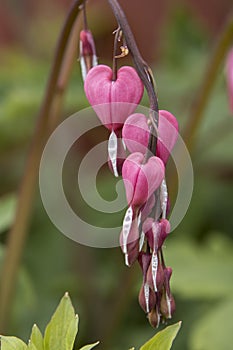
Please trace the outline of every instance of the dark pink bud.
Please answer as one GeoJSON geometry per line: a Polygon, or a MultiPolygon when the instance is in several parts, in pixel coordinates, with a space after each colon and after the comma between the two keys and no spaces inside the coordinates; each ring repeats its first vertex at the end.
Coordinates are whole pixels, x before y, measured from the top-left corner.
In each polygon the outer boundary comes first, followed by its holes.
{"type": "Polygon", "coordinates": [[[161,291],[164,283],[164,271],[159,258],[158,256],[159,255],[154,252],[153,251],[150,265],[147,273],[147,282],[152,289],[156,292],[161,291]]]}
{"type": "Polygon", "coordinates": [[[85,81],[84,88],[87,98],[101,121],[109,130],[116,130],[122,127],[126,119],[136,108],[142,97],[144,88],[142,83],[136,71],[133,67],[125,66],[120,68],[117,73],[117,77],[116,81],[113,81],[113,73],[111,68],[105,65],[98,65],[90,70],[85,81]]]}
{"type": "Polygon", "coordinates": [[[91,68],[97,65],[98,64],[96,55],[96,51],[94,41],[92,34],[90,30],[82,30],[80,33],[80,60],[82,76],[84,81],[85,81],[87,74],[91,68]]]}
{"type": "Polygon", "coordinates": [[[166,164],[168,160],[170,154],[176,142],[178,135],[178,124],[177,120],[174,115],[173,115],[169,112],[165,110],[160,110],[159,113],[159,124],[158,129],[159,141],[157,145],[157,153],[156,151],[157,156],[163,160],[164,164],[166,164]]]}
{"type": "Polygon", "coordinates": [[[170,319],[174,313],[175,311],[175,302],[174,298],[170,292],[170,294],[169,296],[165,290],[164,291],[161,298],[160,305],[160,309],[161,313],[166,319],[170,319]]]}
{"type": "Polygon", "coordinates": [[[142,269],[143,275],[143,282],[146,283],[146,278],[148,269],[150,265],[151,260],[151,256],[153,256],[149,253],[141,252],[140,254],[139,252],[138,260],[140,265],[142,269]]]}
{"type": "Polygon", "coordinates": [[[170,232],[170,224],[168,220],[166,219],[161,219],[159,224],[160,226],[160,232],[158,244],[158,248],[159,250],[162,246],[166,238],[170,232]]]}
{"type": "Polygon", "coordinates": [[[158,245],[160,233],[160,227],[159,222],[153,220],[155,219],[151,218],[147,218],[144,223],[142,228],[146,238],[151,249],[155,251],[158,250],[158,245]]]}
{"type": "Polygon", "coordinates": [[[149,198],[153,193],[160,185],[164,176],[164,166],[161,160],[157,157],[152,157],[144,164],[144,156],[138,152],[130,155],[124,162],[122,170],[122,174],[126,190],[126,194],[127,200],[130,205],[134,207],[139,207],[146,203],[149,198]]]}
{"type": "Polygon", "coordinates": [[[228,88],[229,102],[231,112],[233,113],[233,47],[228,54],[226,64],[226,70],[227,84],[228,88]]]}
{"type": "Polygon", "coordinates": [[[148,319],[150,323],[153,328],[158,328],[160,323],[160,312],[159,314],[158,309],[156,306],[148,315],[148,319]]]}
{"type": "Polygon", "coordinates": [[[139,293],[139,303],[141,307],[144,311],[146,313],[148,313],[155,307],[156,303],[156,295],[151,289],[147,283],[143,283],[139,293]]]}

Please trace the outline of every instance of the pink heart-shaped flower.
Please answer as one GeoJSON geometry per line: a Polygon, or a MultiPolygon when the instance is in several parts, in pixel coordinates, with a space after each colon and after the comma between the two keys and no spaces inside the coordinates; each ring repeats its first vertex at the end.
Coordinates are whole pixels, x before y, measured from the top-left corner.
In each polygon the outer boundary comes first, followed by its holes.
{"type": "Polygon", "coordinates": [[[124,182],[126,191],[127,203],[133,207],[139,207],[146,203],[149,198],[153,193],[160,185],[164,177],[164,165],[160,158],[154,156],[148,159],[147,163],[143,163],[144,161],[144,157],[142,153],[136,152],[128,156],[123,165],[122,170],[122,175],[124,182]]]}
{"type": "MultiPolygon", "coordinates": [[[[123,127],[122,132],[123,138],[126,145],[130,152],[140,152],[145,154],[148,146],[149,139],[149,135],[148,118],[144,115],[139,113],[135,113],[128,117],[123,127]]],[[[160,110],[159,113],[158,140],[156,153],[159,158],[163,160],[164,164],[166,164],[168,160],[170,153],[174,146],[178,136],[178,123],[175,117],[169,112],[164,110],[160,110]]]]}
{"type": "Polygon", "coordinates": [[[113,74],[112,69],[105,65],[100,65],[93,67],[88,73],[84,85],[84,89],[88,100],[92,106],[102,123],[110,130],[116,130],[122,127],[126,119],[136,108],[142,97],[144,88],[142,83],[136,71],[133,67],[125,66],[120,68],[117,73],[117,77],[116,81],[112,81],[113,74]]]}

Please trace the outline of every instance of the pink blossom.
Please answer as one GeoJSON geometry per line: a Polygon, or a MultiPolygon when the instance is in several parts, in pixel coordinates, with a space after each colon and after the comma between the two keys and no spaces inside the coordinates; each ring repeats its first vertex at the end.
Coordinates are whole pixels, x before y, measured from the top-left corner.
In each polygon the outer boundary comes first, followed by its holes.
{"type": "MultiPolygon", "coordinates": [[[[150,131],[149,133],[148,118],[144,115],[139,113],[135,113],[128,117],[126,121],[122,130],[123,139],[127,147],[131,153],[136,152],[140,152],[145,154],[148,146],[150,131]]],[[[170,154],[174,146],[178,136],[178,123],[175,117],[169,112],[165,110],[160,110],[159,113],[158,138],[157,149],[156,155],[163,160],[164,164],[166,164],[168,160],[170,154]]]]}
{"type": "Polygon", "coordinates": [[[122,175],[124,182],[126,191],[126,195],[127,199],[129,205],[133,207],[139,207],[146,203],[149,198],[153,193],[160,185],[164,177],[164,165],[160,158],[153,156],[145,163],[143,154],[136,152],[128,156],[123,165],[122,170],[122,175]]]}
{"type": "Polygon", "coordinates": [[[109,130],[116,130],[122,127],[126,119],[136,108],[142,97],[144,88],[142,83],[136,71],[133,67],[125,66],[121,67],[118,71],[116,81],[113,81],[113,73],[111,68],[105,65],[98,65],[90,70],[84,84],[84,88],[87,98],[101,121],[109,130]]]}

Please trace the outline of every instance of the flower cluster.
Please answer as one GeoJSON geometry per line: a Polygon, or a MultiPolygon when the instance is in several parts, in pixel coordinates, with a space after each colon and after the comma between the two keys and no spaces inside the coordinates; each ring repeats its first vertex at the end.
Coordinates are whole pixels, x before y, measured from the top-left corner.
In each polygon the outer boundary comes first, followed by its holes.
{"type": "Polygon", "coordinates": [[[134,113],[141,100],[144,90],[144,85],[136,70],[130,66],[124,66],[117,70],[115,65],[112,69],[105,65],[96,65],[96,56],[92,37],[89,31],[85,33],[81,31],[81,64],[85,66],[81,69],[84,73],[84,88],[86,96],[103,125],[110,131],[108,145],[109,166],[115,177],[122,175],[124,182],[128,207],[123,220],[122,230],[120,234],[120,245],[125,258],[127,267],[138,261],[142,269],[143,279],[139,295],[139,303],[147,315],[152,326],[157,327],[161,321],[171,318],[175,308],[175,302],[170,290],[170,282],[172,271],[171,267],[166,267],[162,250],[164,242],[170,231],[170,226],[167,216],[169,209],[169,201],[165,177],[165,170],[168,159],[178,137],[178,124],[176,119],[170,112],[163,110],[158,111],[158,127],[153,122],[153,118],[140,113],[134,113]],[[151,136],[156,140],[156,154],[153,154],[150,146],[151,136]],[[156,134],[152,135],[153,130],[156,134]]]}

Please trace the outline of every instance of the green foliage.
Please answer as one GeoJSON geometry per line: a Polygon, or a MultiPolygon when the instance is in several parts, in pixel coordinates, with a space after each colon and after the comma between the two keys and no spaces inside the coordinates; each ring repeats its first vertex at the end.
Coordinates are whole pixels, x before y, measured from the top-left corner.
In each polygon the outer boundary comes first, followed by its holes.
{"type": "Polygon", "coordinates": [[[78,316],[74,312],[71,301],[67,293],[62,299],[50,322],[46,328],[45,332],[44,341],[44,350],[54,350],[58,349],[65,350],[72,350],[74,342],[78,329],[78,316]]]}
{"type": "Polygon", "coordinates": [[[21,340],[15,337],[13,337],[1,336],[1,350],[25,350],[29,349],[25,343],[21,340]]]}
{"type": "Polygon", "coordinates": [[[85,346],[80,349],[81,350],[91,350],[92,349],[100,343],[98,342],[91,344],[85,346]]]}
{"type": "Polygon", "coordinates": [[[10,194],[6,196],[1,198],[0,199],[0,233],[4,232],[5,230],[9,228],[13,220],[15,213],[16,200],[16,196],[14,194],[10,194]]]}
{"type": "MultiPolygon", "coordinates": [[[[68,293],[66,293],[60,302],[49,323],[46,328],[44,338],[37,325],[33,326],[28,346],[21,340],[15,337],[1,336],[1,350],[68,350],[72,350],[73,348],[75,339],[78,332],[78,315],[75,314],[73,306],[68,293]]],[[[139,350],[167,350],[171,349],[172,344],[180,328],[181,322],[169,327],[158,333],[144,345],[139,350]]],[[[90,350],[99,344],[99,340],[97,342],[83,346],[80,350],[90,350]]]]}
{"type": "Polygon", "coordinates": [[[179,330],[181,326],[181,322],[179,322],[175,324],[167,327],[163,330],[159,332],[151,339],[143,345],[140,349],[141,350],[170,350],[173,342],[176,337],[179,330]]]}

